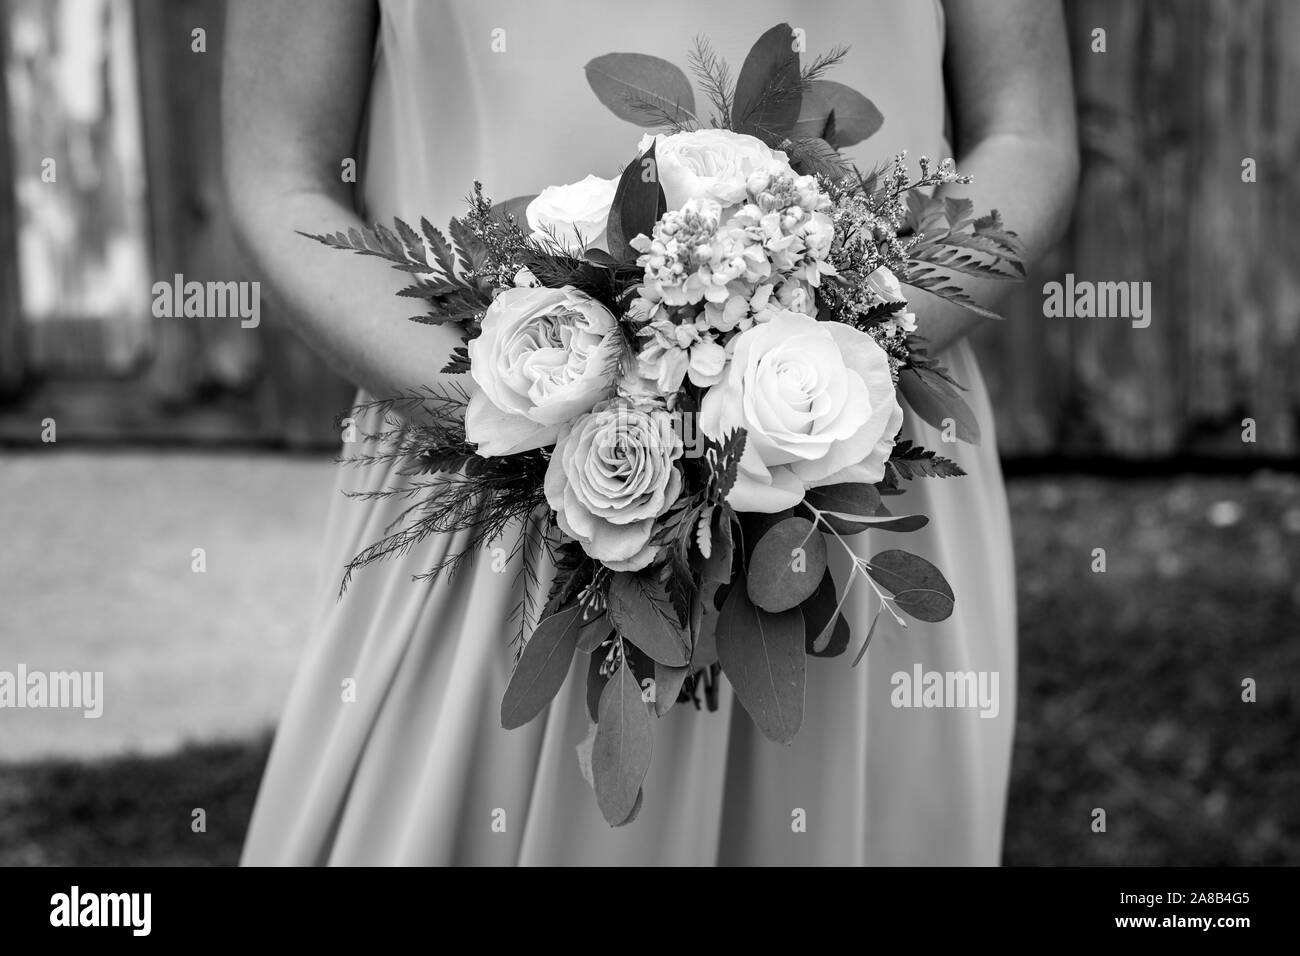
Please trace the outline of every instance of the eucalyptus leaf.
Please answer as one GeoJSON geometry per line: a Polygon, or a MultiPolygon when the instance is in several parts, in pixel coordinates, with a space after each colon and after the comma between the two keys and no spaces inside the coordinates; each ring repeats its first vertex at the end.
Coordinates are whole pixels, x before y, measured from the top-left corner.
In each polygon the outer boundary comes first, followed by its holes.
{"type": "Polygon", "coordinates": [[[851,666],[855,667],[859,664],[869,648],[876,628],[883,614],[883,606],[873,618],[862,646],[853,661],[851,666]]]}
{"type": "Polygon", "coordinates": [[[846,620],[841,612],[842,602],[838,596],[833,577],[828,567],[816,591],[799,607],[804,618],[806,651],[813,656],[826,657],[838,656],[846,650],[850,637],[850,629],[846,620]]]}
{"type": "Polygon", "coordinates": [[[803,92],[799,117],[791,131],[791,137],[810,138],[819,138],[833,144],[834,138],[835,121],[830,103],[825,97],[817,92],[812,83],[803,92]]]}
{"type": "Polygon", "coordinates": [[[834,526],[839,534],[853,534],[868,530],[881,530],[897,532],[913,532],[926,526],[929,520],[927,516],[919,514],[897,516],[885,515],[869,518],[861,518],[839,512],[825,511],[821,513],[824,523],[830,524],[830,519],[836,519],[834,526]]]}
{"type": "Polygon", "coordinates": [[[784,743],[792,742],[803,721],[806,678],[806,657],[803,615],[797,608],[773,614],[752,605],[743,587],[732,587],[722,609],[716,635],[719,661],[739,700],[762,733],[770,739],[784,743]]]}
{"type": "Polygon", "coordinates": [[[690,670],[688,666],[671,667],[655,662],[654,666],[655,678],[655,711],[657,716],[662,716],[668,712],[677,700],[685,680],[690,670]]]}
{"type": "Polygon", "coordinates": [[[892,594],[895,606],[918,620],[929,622],[939,622],[949,617],[953,610],[955,599],[951,588],[940,570],[931,563],[911,553],[895,549],[881,552],[870,559],[867,570],[870,577],[892,594]]]}
{"type": "Polygon", "coordinates": [[[841,534],[854,534],[866,529],[860,519],[878,516],[882,506],[880,495],[875,486],[862,482],[851,482],[813,487],[806,492],[803,505],[827,512],[829,516],[822,519],[821,523],[841,534]]]}
{"type": "Polygon", "coordinates": [[[501,722],[504,729],[513,729],[528,723],[547,706],[561,687],[570,667],[575,652],[579,627],[579,608],[575,605],[546,618],[540,622],[525,646],[505,692],[501,706],[501,722]]]}
{"type": "Polygon", "coordinates": [[[825,104],[833,121],[829,136],[823,136],[834,148],[841,149],[855,145],[877,132],[883,123],[883,116],[869,99],[849,86],[834,81],[818,79],[811,82],[806,96],[825,104]]]}
{"type": "Polygon", "coordinates": [[[607,221],[607,240],[611,257],[620,262],[635,261],[638,254],[628,243],[639,234],[650,235],[656,223],[666,210],[666,199],[657,175],[650,175],[647,182],[647,171],[656,171],[655,162],[656,143],[652,142],[648,150],[627,166],[620,177],[607,221]]]}
{"type": "Polygon", "coordinates": [[[648,770],[652,754],[652,729],[647,705],[642,699],[639,685],[629,666],[622,666],[606,685],[600,699],[598,726],[592,754],[592,766],[597,802],[607,822],[613,827],[626,822],[635,808],[642,783],[648,770]]]}
{"type": "Polygon", "coordinates": [[[741,532],[741,543],[745,557],[745,564],[751,558],[756,545],[769,530],[776,525],[794,515],[794,509],[787,509],[777,513],[745,512],[737,515],[739,525],[741,532]]]}
{"type": "Polygon", "coordinates": [[[863,482],[850,482],[815,487],[808,490],[804,499],[810,504],[822,510],[832,510],[862,517],[872,517],[878,514],[881,503],[880,494],[874,485],[863,482]]]}
{"type": "Polygon", "coordinates": [[[790,24],[782,23],[767,30],[753,46],[746,57],[736,81],[732,112],[733,128],[738,132],[754,135],[769,142],[789,136],[799,117],[802,99],[800,61],[790,24]]]}
{"type": "Polygon", "coordinates": [[[765,532],[755,546],[749,562],[746,586],[749,599],[765,611],[780,612],[795,608],[815,592],[827,566],[827,551],[825,539],[808,519],[796,516],[787,518],[774,525],[765,532]]]}
{"type": "Polygon", "coordinates": [[[620,822],[612,825],[616,827],[626,826],[635,820],[639,813],[642,807],[644,793],[643,789],[638,789],[637,794],[632,809],[626,818],[620,822]]]}
{"type": "Polygon", "coordinates": [[[671,666],[686,665],[689,655],[689,638],[682,623],[677,618],[669,596],[653,578],[628,572],[617,572],[611,581],[607,601],[607,613],[615,629],[623,639],[634,645],[655,661],[671,666]]]}
{"type": "Polygon", "coordinates": [[[618,261],[606,251],[598,248],[592,247],[583,251],[583,258],[592,264],[602,268],[609,268],[618,265],[618,261]]]}
{"type": "Polygon", "coordinates": [[[579,629],[577,641],[577,650],[584,653],[592,653],[610,636],[613,626],[605,612],[601,610],[595,610],[589,605],[583,608],[579,620],[579,629]]]}
{"type": "Polygon", "coordinates": [[[972,444],[978,444],[980,437],[979,426],[974,414],[957,390],[941,376],[926,367],[905,368],[899,375],[899,388],[908,404],[917,415],[931,426],[943,430],[947,425],[947,419],[952,421],[956,438],[972,444]]]}
{"type": "Polygon", "coordinates": [[[586,63],[585,70],[588,82],[600,101],[620,118],[651,129],[668,124],[686,124],[696,119],[693,89],[689,80],[681,69],[665,59],[640,53],[611,53],[596,58],[586,63]]]}
{"type": "Polygon", "coordinates": [[[586,701],[588,713],[592,721],[597,721],[599,717],[599,704],[601,696],[607,682],[607,678],[599,672],[605,658],[605,654],[592,654],[589,661],[586,686],[586,701]]]}

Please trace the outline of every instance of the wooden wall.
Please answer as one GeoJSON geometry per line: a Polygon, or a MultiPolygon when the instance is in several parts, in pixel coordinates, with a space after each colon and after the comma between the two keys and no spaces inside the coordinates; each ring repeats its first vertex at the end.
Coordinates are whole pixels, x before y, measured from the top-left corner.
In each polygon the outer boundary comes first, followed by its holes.
{"type": "MultiPolygon", "coordinates": [[[[21,377],[25,385],[17,397],[0,403],[0,441],[39,441],[41,419],[55,418],[60,441],[269,444],[327,448],[338,446],[333,417],[349,405],[353,391],[278,324],[263,282],[260,326],[243,329],[238,320],[124,317],[147,324],[147,354],[127,368],[112,359],[114,332],[126,324],[74,315],[26,323],[27,347],[11,347],[11,337],[25,330],[15,319],[16,305],[0,303],[0,363],[0,389],[21,377]]],[[[186,281],[259,281],[237,250],[224,198],[221,164],[220,86],[225,0],[120,0],[133,6],[151,249],[147,292],[154,282],[182,274],[186,281]],[[195,50],[193,30],[204,30],[204,50],[195,50]]],[[[5,194],[0,195],[0,253],[12,236],[5,194]]],[[[6,273],[0,296],[9,297],[16,288],[6,273]]],[[[152,294],[141,294],[142,310],[150,309],[152,294]]],[[[1,150],[0,173],[11,155],[1,150]]],[[[47,147],[56,156],[61,148],[56,140],[47,147]]],[[[0,271],[11,258],[0,255],[0,271]]]]}
{"type": "Polygon", "coordinates": [[[1000,445],[1007,456],[1064,454],[1133,457],[1185,455],[1295,457],[1300,446],[1300,87],[1300,4],[1286,0],[1071,0],[1067,4],[1084,162],[1077,211],[1068,237],[1020,293],[1010,321],[979,332],[978,347],[997,408],[1000,445]],[[1070,272],[1080,279],[1150,281],[1154,300],[1153,320],[1146,329],[1115,319],[1044,318],[1042,284],[1070,272]],[[1241,421],[1248,416],[1257,420],[1257,443],[1243,445],[1241,421]],[[1242,160],[1256,160],[1257,183],[1242,183],[1242,160]],[[1106,30],[1106,53],[1091,52],[1093,29],[1106,30]]]}
{"type": "MultiPolygon", "coordinates": [[[[136,0],[148,170],[152,199],[155,275],[165,280],[180,272],[188,279],[258,281],[237,251],[223,193],[221,165],[220,82],[226,6],[222,0],[136,0]],[[206,32],[206,53],[194,53],[192,31],[200,27],[206,32]]],[[[282,441],[294,446],[338,444],[333,417],[350,403],[352,390],[323,367],[308,350],[278,325],[263,282],[261,326],[244,330],[237,322],[160,320],[157,324],[157,354],[148,376],[151,389],[174,404],[189,401],[198,390],[206,394],[228,392],[249,397],[239,432],[250,441],[282,441]]]]}
{"type": "MultiPolygon", "coordinates": [[[[17,393],[23,381],[23,331],[17,282],[17,252],[15,230],[6,227],[17,220],[15,205],[16,199],[13,190],[12,154],[5,146],[9,141],[9,111],[7,97],[0,95],[0,401],[17,393]]],[[[7,44],[0,42],[0,80],[5,76],[7,44]]]]}

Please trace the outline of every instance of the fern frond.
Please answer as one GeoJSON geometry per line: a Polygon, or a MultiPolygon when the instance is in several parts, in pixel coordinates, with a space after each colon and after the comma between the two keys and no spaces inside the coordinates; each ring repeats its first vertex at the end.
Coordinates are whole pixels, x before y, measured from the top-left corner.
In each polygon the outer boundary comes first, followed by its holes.
{"type": "Polygon", "coordinates": [[[731,128],[731,113],[734,100],[734,82],[728,64],[716,54],[705,35],[697,35],[694,40],[694,49],[688,53],[688,64],[717,114],[714,124],[725,128],[731,128]]]}
{"type": "Polygon", "coordinates": [[[898,479],[907,480],[918,477],[959,477],[967,474],[960,466],[950,459],[937,455],[935,452],[913,444],[909,439],[896,443],[886,467],[888,472],[892,472],[895,487],[898,479]]]}
{"type": "Polygon", "coordinates": [[[829,51],[814,58],[812,62],[805,66],[800,74],[805,93],[809,84],[815,80],[820,79],[822,75],[841,62],[848,55],[849,47],[842,45],[837,45],[829,51]]]}

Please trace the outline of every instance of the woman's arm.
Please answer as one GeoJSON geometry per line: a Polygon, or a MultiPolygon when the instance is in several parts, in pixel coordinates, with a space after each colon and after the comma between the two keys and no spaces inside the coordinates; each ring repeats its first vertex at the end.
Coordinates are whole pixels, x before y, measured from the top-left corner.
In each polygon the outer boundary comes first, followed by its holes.
{"type": "Polygon", "coordinates": [[[405,322],[414,309],[394,294],[405,285],[403,276],[378,259],[341,253],[297,234],[334,232],[363,224],[354,212],[353,187],[341,181],[341,161],[357,155],[359,125],[369,88],[377,13],[376,4],[354,0],[233,0],[229,10],[222,92],[225,174],[237,234],[268,282],[283,315],[302,338],[338,372],[376,396],[392,396],[434,383],[459,338],[454,328],[405,322]]]}
{"type": "MultiPolygon", "coordinates": [[[[1032,262],[1058,240],[1068,221],[1078,175],[1078,160],[1073,92],[1061,4],[1047,0],[945,0],[947,31],[946,78],[953,118],[958,173],[975,177],[972,185],[944,187],[943,195],[969,196],[980,213],[997,208],[1008,226],[1023,239],[1026,262],[1032,262]]],[[[933,353],[968,333],[982,318],[933,296],[915,293],[920,333],[928,339],[933,353]]],[[[993,307],[1010,291],[1008,283],[957,276],[954,282],[980,303],[993,307]]]]}

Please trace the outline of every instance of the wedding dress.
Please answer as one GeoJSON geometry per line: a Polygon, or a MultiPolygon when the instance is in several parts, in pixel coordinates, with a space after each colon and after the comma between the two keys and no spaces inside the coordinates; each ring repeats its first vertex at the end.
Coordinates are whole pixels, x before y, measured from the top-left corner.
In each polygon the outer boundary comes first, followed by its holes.
{"type": "MultiPolygon", "coordinates": [[[[850,657],[810,660],[805,723],[792,747],[770,742],[758,733],[724,684],[717,713],[679,705],[655,725],[654,754],[639,818],[618,830],[605,825],[574,749],[587,733],[584,654],[550,710],[519,731],[501,730],[498,706],[509,675],[518,558],[500,571],[488,553],[454,579],[412,584],[411,577],[464,544],[458,535],[428,541],[407,555],[361,570],[340,602],[334,598],[345,562],[380,536],[401,503],[345,499],[341,491],[384,487],[401,479],[384,467],[341,467],[325,535],[323,577],[314,628],[285,706],[245,846],[244,864],[996,864],[999,860],[1014,718],[1016,621],[1009,522],[986,390],[968,344],[961,342],[942,355],[978,417],[984,439],[979,447],[942,443],[937,432],[910,417],[903,435],[958,460],[969,477],[914,480],[901,503],[932,518],[929,528],[912,535],[872,532],[855,541],[867,553],[905,545],[943,568],[957,595],[955,615],[944,623],[900,628],[884,616],[861,666],[850,668],[850,657]],[[998,708],[905,706],[894,674],[913,675],[920,672],[997,674],[998,708]]],[[[361,167],[367,218],[446,221],[459,213],[475,178],[499,201],[593,173],[612,177],[630,159],[642,131],[610,114],[588,87],[582,66],[597,55],[618,51],[653,53],[687,68],[686,49],[702,33],[737,72],[751,43],[768,27],[784,21],[801,30],[810,55],[847,43],[850,52],[830,77],[864,92],[884,114],[881,130],[849,153],[864,168],[907,148],[910,156],[944,157],[943,11],[937,0],[831,0],[827,2],[666,0],[654,3],[383,0],[361,167]]],[[[859,642],[877,605],[871,589],[858,585],[845,608],[859,642]]],[[[837,582],[847,579],[843,553],[831,558],[837,582]]]]}

